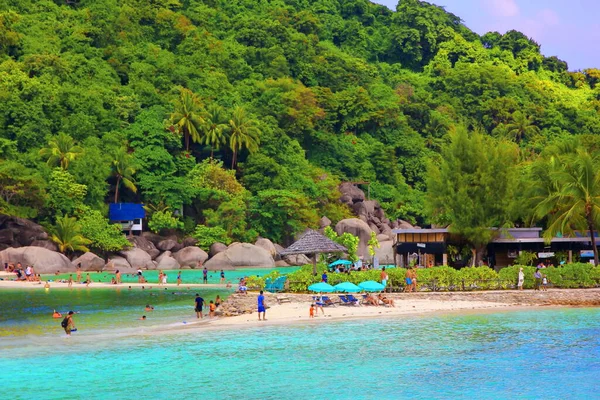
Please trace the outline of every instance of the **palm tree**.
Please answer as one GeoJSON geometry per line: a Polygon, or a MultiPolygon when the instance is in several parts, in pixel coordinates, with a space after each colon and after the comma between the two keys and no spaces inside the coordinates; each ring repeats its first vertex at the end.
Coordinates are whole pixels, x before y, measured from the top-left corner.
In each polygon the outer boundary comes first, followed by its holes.
{"type": "Polygon", "coordinates": [[[186,151],[189,152],[190,136],[193,142],[200,142],[201,138],[200,134],[204,120],[202,117],[202,105],[198,97],[193,92],[188,89],[183,88],[181,91],[180,96],[176,103],[174,112],[170,116],[171,123],[175,125],[179,132],[183,133],[185,142],[186,151]]]}
{"type": "Polygon", "coordinates": [[[513,122],[506,125],[506,131],[510,138],[514,138],[518,144],[523,138],[533,136],[539,133],[540,129],[534,124],[531,116],[528,117],[520,111],[516,111],[512,114],[513,122]]]}
{"type": "Polygon", "coordinates": [[[540,202],[535,209],[538,217],[550,216],[549,225],[544,235],[547,240],[559,233],[570,234],[577,230],[588,230],[593,247],[595,265],[599,265],[598,251],[594,235],[595,229],[600,223],[600,171],[596,167],[600,160],[595,158],[584,149],[580,149],[574,154],[568,154],[564,156],[549,174],[552,184],[545,186],[550,189],[547,197],[540,202]]]}
{"type": "Polygon", "coordinates": [[[56,225],[52,230],[52,234],[51,238],[58,246],[61,253],[69,252],[80,251],[86,252],[90,250],[86,246],[91,243],[91,241],[82,236],[80,232],[80,227],[75,217],[70,217],[64,216],[56,220],[56,225]]]}
{"type": "Polygon", "coordinates": [[[210,104],[207,108],[204,118],[205,122],[203,127],[204,137],[204,143],[211,146],[211,152],[210,159],[213,160],[214,150],[220,150],[220,145],[226,143],[226,133],[229,126],[227,123],[227,117],[224,109],[216,104],[210,104]]]}
{"type": "Polygon", "coordinates": [[[40,156],[47,158],[47,165],[59,165],[64,171],[68,168],[70,160],[71,162],[83,152],[82,148],[76,145],[72,137],[64,133],[60,133],[55,137],[51,138],[48,143],[48,147],[42,148],[39,152],[40,156]]]}
{"type": "Polygon", "coordinates": [[[229,122],[230,132],[229,145],[233,152],[232,165],[231,169],[234,169],[237,159],[238,152],[244,147],[251,153],[252,153],[258,149],[260,142],[260,132],[257,126],[256,127],[257,122],[248,116],[244,108],[237,106],[232,113],[232,117],[229,122]]]}
{"type": "Polygon", "coordinates": [[[116,153],[112,162],[112,175],[117,178],[115,192],[114,203],[118,203],[119,188],[122,181],[125,187],[135,193],[138,191],[133,181],[133,177],[135,170],[132,165],[131,157],[124,149],[120,149],[116,153]]]}

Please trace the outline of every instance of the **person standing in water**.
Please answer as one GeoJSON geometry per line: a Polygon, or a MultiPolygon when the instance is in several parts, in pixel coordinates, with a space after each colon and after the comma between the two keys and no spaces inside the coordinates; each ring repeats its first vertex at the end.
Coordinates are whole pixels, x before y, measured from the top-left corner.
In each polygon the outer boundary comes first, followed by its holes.
{"type": "Polygon", "coordinates": [[[116,270],[115,274],[115,278],[116,284],[120,284],[121,282],[121,274],[120,270],[116,270]]]}
{"type": "Polygon", "coordinates": [[[220,283],[223,284],[225,283],[225,274],[223,270],[221,270],[220,275],[220,283]]]}
{"type": "Polygon", "coordinates": [[[203,283],[205,284],[209,283],[207,281],[207,277],[208,271],[206,267],[204,267],[203,272],[203,283]]]}
{"type": "Polygon", "coordinates": [[[195,311],[197,315],[197,318],[200,319],[203,317],[202,312],[204,300],[199,294],[196,294],[195,303],[195,311]]]}
{"type": "Polygon", "coordinates": [[[177,286],[180,286],[181,282],[181,271],[179,271],[177,277],[177,286]]]}
{"type": "Polygon", "coordinates": [[[73,281],[72,274],[70,274],[68,280],[68,286],[69,288],[72,287],[73,281]]]}
{"type": "Polygon", "coordinates": [[[89,286],[92,281],[91,280],[90,274],[88,272],[86,275],[86,287],[90,287],[89,286]]]}
{"type": "Polygon", "coordinates": [[[266,317],[265,312],[266,314],[265,300],[264,295],[262,289],[257,299],[258,307],[258,319],[260,322],[261,318],[261,312],[263,317],[262,320],[266,320],[266,317]]]}
{"type": "Polygon", "coordinates": [[[76,282],[78,283],[82,282],[81,277],[82,277],[81,266],[80,262],[77,266],[76,271],[76,282]]]}
{"type": "Polygon", "coordinates": [[[76,329],[75,326],[73,319],[74,312],[70,310],[66,318],[62,321],[61,325],[64,329],[67,336],[68,337],[70,337],[73,330],[76,329]]]}

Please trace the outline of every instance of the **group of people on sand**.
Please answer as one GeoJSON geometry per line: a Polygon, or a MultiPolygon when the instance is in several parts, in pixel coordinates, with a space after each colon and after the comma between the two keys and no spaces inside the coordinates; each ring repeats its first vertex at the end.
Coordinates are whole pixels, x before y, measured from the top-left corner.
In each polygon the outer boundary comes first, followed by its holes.
{"type": "MultiPolygon", "coordinates": [[[[534,281],[534,290],[539,291],[547,291],[548,284],[549,282],[548,278],[546,274],[542,273],[542,270],[547,267],[543,264],[545,263],[540,263],[536,268],[536,270],[533,275],[534,281]]],[[[524,281],[525,279],[525,275],[521,266],[518,273],[517,290],[523,290],[524,281]]]]}
{"type": "MultiPolygon", "coordinates": [[[[203,311],[205,300],[197,293],[195,297],[194,309],[196,313],[198,319],[203,319],[203,311]]],[[[208,313],[208,317],[211,318],[215,317],[215,313],[217,308],[223,303],[219,295],[217,295],[214,301],[210,299],[208,306],[209,311],[208,313]]]]}
{"type": "Polygon", "coordinates": [[[406,285],[404,291],[405,292],[414,292],[416,291],[417,281],[417,275],[415,270],[414,267],[412,267],[407,269],[405,277],[405,281],[406,285]]]}
{"type": "Polygon", "coordinates": [[[19,261],[16,265],[12,263],[4,263],[4,269],[6,273],[14,273],[17,281],[41,282],[41,278],[39,274],[36,274],[32,265],[26,265],[24,269],[19,261]]]}

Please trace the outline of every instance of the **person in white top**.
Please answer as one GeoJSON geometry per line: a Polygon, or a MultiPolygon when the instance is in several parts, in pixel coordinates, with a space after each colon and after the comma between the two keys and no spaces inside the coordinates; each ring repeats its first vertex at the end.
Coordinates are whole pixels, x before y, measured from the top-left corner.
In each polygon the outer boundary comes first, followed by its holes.
{"type": "Polygon", "coordinates": [[[523,268],[520,268],[518,276],[518,290],[523,290],[524,276],[523,268]]]}

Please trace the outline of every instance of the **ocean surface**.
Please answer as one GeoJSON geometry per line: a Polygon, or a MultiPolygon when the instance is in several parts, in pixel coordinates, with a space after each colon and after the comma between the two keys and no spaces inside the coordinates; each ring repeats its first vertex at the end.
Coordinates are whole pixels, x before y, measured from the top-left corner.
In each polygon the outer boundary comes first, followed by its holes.
{"type": "MultiPolygon", "coordinates": [[[[0,290],[0,370],[3,374],[2,393],[11,399],[171,399],[400,399],[499,399],[514,398],[537,399],[600,399],[597,383],[600,376],[600,309],[543,309],[491,313],[413,316],[404,318],[357,320],[324,323],[320,322],[282,326],[244,327],[214,329],[209,324],[192,326],[194,292],[106,290],[51,290],[48,294],[42,290],[28,291],[0,290]],[[53,320],[48,312],[56,302],[80,312],[75,319],[79,330],[67,339],[60,327],[60,320],[53,320]],[[150,300],[156,308],[145,321],[136,320],[150,300]]],[[[226,292],[206,291],[201,293],[207,299],[226,292]]]]}

